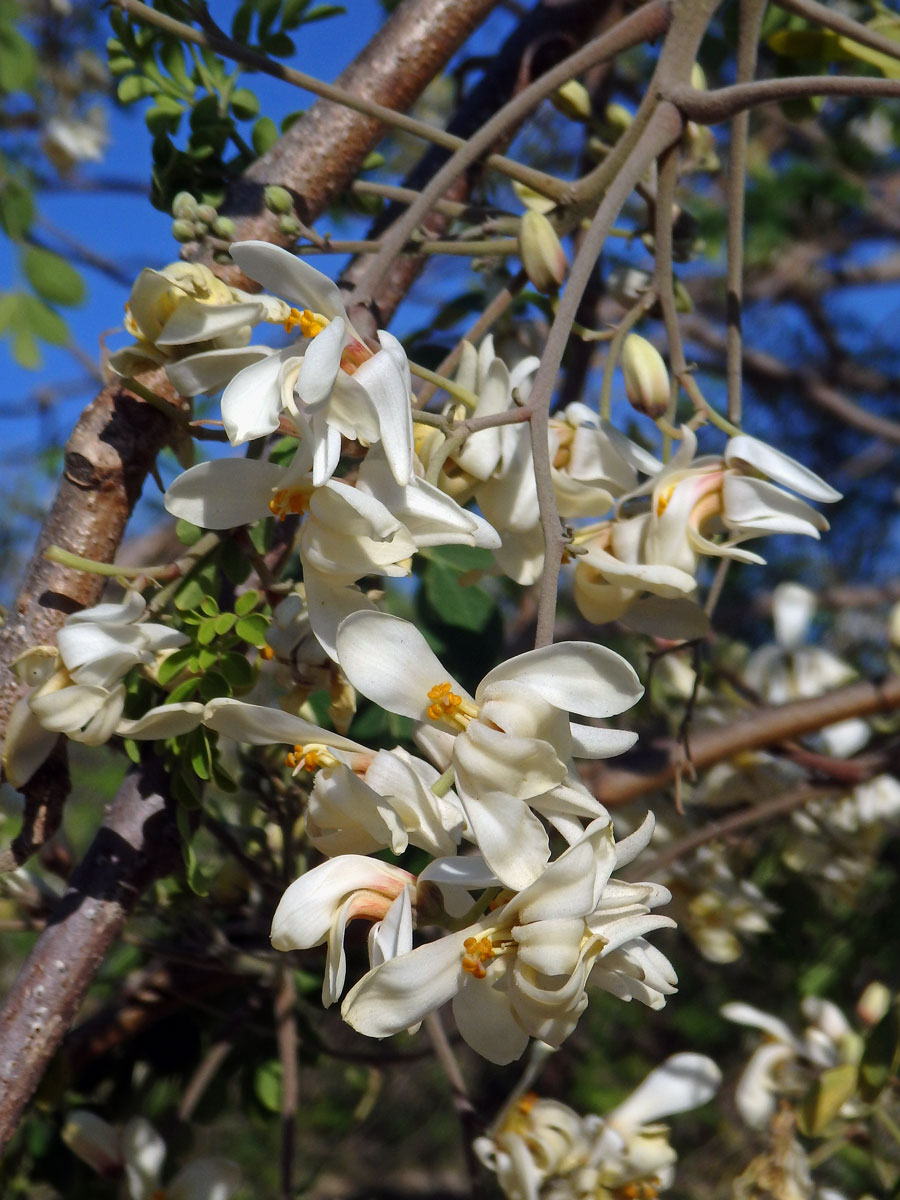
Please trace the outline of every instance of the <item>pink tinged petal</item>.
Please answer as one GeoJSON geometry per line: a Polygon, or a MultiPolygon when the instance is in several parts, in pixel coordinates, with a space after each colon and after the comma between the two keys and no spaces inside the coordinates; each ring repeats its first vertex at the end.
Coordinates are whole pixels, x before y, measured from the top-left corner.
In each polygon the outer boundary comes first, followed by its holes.
{"type": "Polygon", "coordinates": [[[373,968],[389,960],[412,951],[413,933],[413,918],[409,889],[404,889],[392,904],[383,920],[372,926],[369,937],[369,951],[370,963],[373,968]]]}
{"type": "Polygon", "coordinates": [[[410,1028],[454,996],[465,978],[462,967],[465,940],[471,936],[479,936],[487,925],[479,924],[451,934],[384,963],[364,976],[347,995],[342,1005],[342,1017],[351,1027],[368,1036],[383,1038],[410,1028]]]}
{"type": "Polygon", "coordinates": [[[475,698],[479,700],[484,688],[494,681],[513,680],[526,684],[540,694],[551,704],[565,711],[574,711],[588,716],[601,718],[619,713],[632,706],[643,693],[643,688],[630,664],[618,654],[594,643],[578,642],[564,642],[548,646],[514,657],[488,673],[479,686],[475,698]]]}
{"type": "Polygon", "coordinates": [[[796,533],[818,538],[820,530],[827,530],[830,526],[824,517],[804,501],[785,492],[768,481],[727,474],[723,483],[724,519],[727,526],[737,534],[796,533]]]}
{"type": "Polygon", "coordinates": [[[652,1071],[630,1096],[607,1115],[607,1122],[625,1136],[645,1125],[651,1124],[673,1114],[689,1111],[706,1103],[714,1096],[722,1080],[721,1071],[711,1059],[703,1055],[691,1053],[680,1053],[672,1056],[652,1071]]]}
{"type": "Polygon", "coordinates": [[[486,979],[468,978],[453,1002],[453,1014],[460,1033],[469,1046],[487,1060],[499,1065],[505,1065],[521,1057],[528,1045],[529,1035],[515,1022],[505,988],[505,980],[499,968],[489,968],[486,979]]]}
{"type": "Polygon", "coordinates": [[[165,1200],[229,1200],[242,1186],[244,1182],[240,1168],[228,1159],[220,1157],[205,1157],[192,1161],[179,1171],[165,1188],[165,1200]]]}
{"type": "Polygon", "coordinates": [[[59,735],[56,731],[45,728],[30,708],[27,698],[23,698],[12,708],[2,748],[2,763],[8,782],[15,788],[21,788],[39,768],[53,750],[59,735]]]}
{"type": "Polygon", "coordinates": [[[288,482],[288,470],[275,464],[251,459],[219,459],[192,467],[177,478],[165,494],[165,508],[172,515],[207,529],[226,529],[251,523],[269,514],[268,504],[275,490],[288,482]]]}
{"type": "Polygon", "coordinates": [[[490,727],[475,719],[455,741],[453,759],[459,788],[470,796],[486,792],[502,792],[521,801],[544,794],[567,776],[568,769],[549,742],[536,738],[519,737],[490,727]]]}
{"type": "Polygon", "coordinates": [[[216,731],[234,739],[252,745],[263,745],[282,743],[293,746],[312,742],[352,753],[370,753],[360,744],[306,721],[300,717],[269,706],[251,704],[229,697],[211,700],[204,709],[203,723],[216,731]]]}
{"type": "Polygon", "coordinates": [[[160,705],[150,709],[139,718],[132,720],[121,720],[117,723],[115,731],[119,736],[145,740],[156,740],[179,736],[196,728],[201,722],[204,705],[194,702],[177,703],[160,705]]]}
{"type": "Polygon", "coordinates": [[[222,396],[221,407],[223,423],[231,444],[237,446],[247,441],[268,435],[277,429],[283,406],[280,378],[285,362],[296,353],[292,350],[272,353],[244,367],[229,380],[222,396]]]}
{"type": "Polygon", "coordinates": [[[123,1165],[121,1146],[118,1131],[111,1125],[97,1115],[87,1110],[75,1109],[68,1114],[61,1135],[63,1140],[72,1152],[101,1176],[113,1177],[119,1173],[123,1165]]]}
{"type": "Polygon", "coordinates": [[[174,388],[183,396],[214,395],[224,388],[240,371],[275,353],[269,348],[261,345],[200,352],[166,365],[166,373],[174,388]]]}
{"type": "Polygon", "coordinates": [[[366,391],[373,402],[378,421],[381,441],[392,473],[398,484],[405,486],[412,476],[413,456],[413,434],[408,380],[393,354],[383,349],[359,366],[353,377],[366,391]]]}
{"type": "Polygon", "coordinates": [[[542,824],[524,802],[501,792],[483,792],[476,795],[460,795],[461,803],[476,843],[490,871],[505,885],[518,891],[531,885],[542,873],[550,855],[548,835],[542,824]]]}
{"type": "Polygon", "coordinates": [[[345,341],[346,324],[342,317],[334,320],[315,337],[306,348],[295,387],[296,394],[307,410],[314,411],[328,400],[338,374],[343,346],[345,341]]]}
{"type": "Polygon", "coordinates": [[[453,692],[471,701],[467,692],[450,676],[432,651],[424,637],[414,625],[397,617],[375,611],[354,613],[344,620],[338,630],[336,642],[337,659],[349,681],[355,688],[387,710],[423,721],[427,719],[426,709],[431,704],[427,692],[437,684],[449,681],[453,692]]]}
{"type": "Polygon", "coordinates": [[[230,248],[233,259],[244,273],[261,284],[265,290],[294,304],[308,308],[329,318],[347,317],[339,289],[328,277],[284,249],[262,241],[234,242],[230,248]]]}
{"type": "Polygon", "coordinates": [[[834,502],[842,498],[842,494],[833,488],[813,472],[785,454],[759,440],[746,435],[739,435],[730,439],[725,448],[724,459],[729,466],[748,464],[769,478],[809,498],[823,502],[834,502]]]}
{"type": "Polygon", "coordinates": [[[638,737],[637,733],[625,730],[604,729],[571,722],[572,742],[572,755],[577,758],[588,758],[599,759],[612,757],[624,753],[636,744],[638,737]]]}

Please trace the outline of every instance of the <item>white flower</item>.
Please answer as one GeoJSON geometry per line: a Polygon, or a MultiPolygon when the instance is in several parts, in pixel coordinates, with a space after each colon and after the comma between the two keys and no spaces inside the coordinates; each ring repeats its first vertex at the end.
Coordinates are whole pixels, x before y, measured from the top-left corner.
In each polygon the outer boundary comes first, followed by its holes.
{"type": "Polygon", "coordinates": [[[57,635],[58,647],[34,647],[19,656],[15,667],[20,679],[34,688],[12,711],[3,750],[3,765],[12,784],[23,785],[46,759],[60,733],[91,746],[106,742],[113,734],[153,740],[185,733],[197,725],[203,706],[189,701],[154,707],[135,721],[122,718],[126,692],[123,678],[135,665],[152,666],[161,652],[184,645],[188,639],[179,632],[159,623],[141,621],[146,605],[139,592],[129,592],[123,602],[98,605],[70,615],[57,635]]]}
{"type": "Polygon", "coordinates": [[[98,105],[90,108],[84,118],[72,115],[51,117],[45,126],[42,139],[42,147],[48,158],[61,173],[68,173],[78,162],[98,162],[102,160],[110,140],[104,109],[98,105]]]}
{"type": "Polygon", "coordinates": [[[571,1033],[587,1003],[586,987],[590,981],[606,984],[604,976],[591,976],[595,961],[617,975],[612,956],[641,942],[646,931],[671,924],[668,918],[650,914],[650,908],[668,899],[666,889],[650,884],[628,884],[610,880],[611,871],[644,845],[650,836],[651,821],[623,847],[615,847],[609,822],[602,818],[590,824],[581,839],[550,864],[538,880],[474,924],[394,958],[369,972],[346,996],[341,1013],[351,1026],[370,1036],[385,1037],[417,1024],[426,1014],[452,999],[454,1016],[463,1038],[482,1056],[500,1065],[522,1056],[530,1036],[557,1047],[571,1033]]]}
{"type": "Polygon", "coordinates": [[[242,1185],[241,1173],[234,1163],[222,1157],[202,1157],[194,1160],[178,1171],[166,1187],[161,1186],[161,1174],[166,1155],[166,1144],[150,1123],[142,1117],[134,1118],[116,1128],[88,1110],[74,1110],[68,1114],[61,1136],[73,1152],[103,1177],[124,1176],[126,1200],[228,1200],[242,1185]]]}
{"type": "Polygon", "coordinates": [[[388,848],[398,855],[411,843],[435,855],[452,854],[459,843],[463,822],[459,801],[451,791],[439,798],[431,789],[440,776],[434,768],[401,749],[372,751],[352,740],[319,727],[289,713],[228,698],[212,700],[205,708],[202,723],[222,734],[256,746],[281,742],[293,747],[285,762],[297,771],[304,770],[315,776],[307,813],[307,830],[311,843],[327,855],[366,854],[388,848]]]}
{"type": "Polygon", "coordinates": [[[592,1115],[582,1119],[565,1104],[528,1095],[517,1101],[491,1136],[477,1139],[474,1148],[485,1165],[497,1174],[499,1185],[509,1200],[611,1200],[615,1196],[643,1194],[640,1185],[645,1184],[654,1194],[671,1185],[676,1154],[669,1142],[669,1128],[657,1123],[659,1118],[695,1109],[711,1099],[721,1082],[721,1074],[713,1061],[696,1053],[675,1054],[652,1071],[630,1097],[604,1117],[592,1115]]]}
{"type": "Polygon", "coordinates": [[[356,918],[389,925],[387,931],[376,930],[370,945],[379,945],[380,962],[386,961],[385,946],[393,941],[395,953],[404,954],[412,944],[411,900],[416,877],[404,870],[362,855],[348,854],[332,859],[305,873],[286,890],[274,914],[270,936],[273,948],[283,951],[306,949],[324,943],[328,946],[322,997],[323,1003],[327,1008],[338,998],[344,986],[346,967],[343,942],[346,925],[356,918]]]}
{"type": "Polygon", "coordinates": [[[600,758],[620,753],[634,743],[635,734],[569,722],[569,708],[600,719],[620,712],[634,704],[643,691],[631,666],[615,653],[592,643],[560,643],[514,657],[486,674],[473,698],[441,665],[421,633],[410,623],[380,612],[357,612],[340,624],[336,641],[338,663],[355,688],[390,711],[432,723],[453,736],[451,755],[458,793],[475,840],[491,868],[505,885],[519,889],[535,881],[550,856],[546,831],[531,809],[543,812],[571,841],[576,834],[572,818],[593,818],[606,812],[580,784],[571,769],[572,757],[600,758]]]}

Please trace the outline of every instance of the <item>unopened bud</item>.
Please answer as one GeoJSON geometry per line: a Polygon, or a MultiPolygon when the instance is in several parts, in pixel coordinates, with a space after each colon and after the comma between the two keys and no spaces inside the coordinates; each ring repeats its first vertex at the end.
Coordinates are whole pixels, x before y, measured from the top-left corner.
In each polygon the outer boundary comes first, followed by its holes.
{"type": "Polygon", "coordinates": [[[207,204],[203,204],[198,207],[196,217],[198,220],[211,227],[217,218],[217,210],[213,205],[207,204]]]}
{"type": "Polygon", "coordinates": [[[530,281],[537,290],[543,293],[552,293],[558,290],[565,278],[568,263],[562,245],[553,226],[546,216],[538,212],[529,210],[522,217],[519,238],[520,255],[523,267],[530,281]]]}
{"type": "Polygon", "coordinates": [[[651,343],[639,335],[631,334],[625,339],[621,359],[627,397],[633,408],[655,420],[667,412],[670,401],[670,386],[668,374],[663,358],[651,343]]]}
{"type": "Polygon", "coordinates": [[[171,230],[173,238],[178,242],[185,243],[195,240],[198,232],[197,227],[193,221],[184,219],[179,219],[172,222],[171,230]]]}
{"type": "Polygon", "coordinates": [[[592,105],[588,91],[578,80],[569,80],[564,84],[551,96],[551,100],[555,107],[565,116],[575,121],[586,122],[592,118],[592,105]]]}
{"type": "Polygon", "coordinates": [[[292,215],[283,215],[279,217],[278,228],[281,233],[291,237],[298,237],[302,231],[302,226],[298,219],[292,215]]]}
{"type": "Polygon", "coordinates": [[[623,105],[619,103],[610,103],[606,108],[604,115],[604,121],[606,125],[623,132],[629,128],[633,120],[633,114],[623,105]]]}
{"type": "Polygon", "coordinates": [[[62,1131],[62,1139],[73,1153],[103,1177],[114,1178],[121,1174],[124,1164],[120,1140],[115,1129],[97,1115],[86,1110],[75,1110],[69,1113],[62,1131]]]}
{"type": "Polygon", "coordinates": [[[265,206],[272,212],[278,214],[289,214],[293,212],[294,204],[290,193],[285,188],[275,185],[265,187],[263,195],[265,206]]]}
{"type": "Polygon", "coordinates": [[[181,191],[174,197],[171,208],[173,218],[192,221],[197,218],[198,204],[193,195],[185,191],[181,191]]]}
{"type": "Polygon", "coordinates": [[[707,81],[705,73],[700,64],[695,62],[692,67],[690,82],[692,87],[696,90],[703,91],[707,91],[707,81]]]}
{"type": "Polygon", "coordinates": [[[227,239],[233,239],[236,233],[236,225],[230,218],[223,216],[217,216],[212,225],[212,231],[218,236],[227,239]]]}
{"type": "Polygon", "coordinates": [[[883,983],[879,981],[873,981],[865,988],[856,1005],[856,1011],[861,1020],[869,1027],[876,1025],[886,1016],[893,1002],[893,996],[889,988],[883,983]]]}

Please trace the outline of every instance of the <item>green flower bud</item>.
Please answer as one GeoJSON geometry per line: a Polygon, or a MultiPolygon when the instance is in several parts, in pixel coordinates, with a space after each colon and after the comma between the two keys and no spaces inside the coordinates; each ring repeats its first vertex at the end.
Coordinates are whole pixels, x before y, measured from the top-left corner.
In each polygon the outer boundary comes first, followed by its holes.
{"type": "Polygon", "coordinates": [[[193,221],[182,219],[177,219],[172,222],[171,232],[174,239],[181,243],[185,243],[195,240],[198,235],[197,227],[193,221]]]}
{"type": "Polygon", "coordinates": [[[551,96],[551,100],[555,107],[565,116],[574,121],[587,122],[592,118],[592,106],[589,94],[585,86],[576,80],[569,80],[564,84],[551,96]]]}
{"type": "Polygon", "coordinates": [[[707,91],[707,81],[705,73],[700,64],[695,62],[692,67],[690,82],[692,87],[696,90],[707,91]]]}
{"type": "Polygon", "coordinates": [[[522,217],[519,236],[520,255],[523,267],[530,281],[537,290],[543,293],[555,293],[564,281],[567,270],[567,259],[559,238],[552,224],[544,214],[529,209],[522,217]]]}
{"type": "Polygon", "coordinates": [[[230,218],[223,216],[217,216],[212,225],[212,231],[218,236],[225,239],[233,239],[237,231],[235,223],[230,218]]]}
{"type": "Polygon", "coordinates": [[[275,185],[269,185],[264,190],[264,202],[267,209],[275,214],[292,214],[294,206],[293,199],[290,193],[285,188],[275,185]]]}
{"type": "Polygon", "coordinates": [[[639,335],[631,334],[625,339],[622,351],[621,362],[628,400],[635,410],[655,419],[664,415],[668,409],[670,401],[670,385],[668,373],[663,358],[651,343],[639,335]]]}
{"type": "Polygon", "coordinates": [[[279,217],[278,226],[279,231],[284,234],[291,237],[295,237],[299,236],[302,230],[301,224],[295,216],[291,215],[283,215],[279,217]]]}
{"type": "Polygon", "coordinates": [[[215,207],[209,204],[199,205],[197,211],[196,218],[206,225],[211,227],[215,221],[218,215],[215,207]]]}
{"type": "Polygon", "coordinates": [[[198,211],[198,204],[195,198],[189,192],[181,191],[173,199],[171,208],[172,214],[175,219],[192,220],[196,219],[198,211]]]}

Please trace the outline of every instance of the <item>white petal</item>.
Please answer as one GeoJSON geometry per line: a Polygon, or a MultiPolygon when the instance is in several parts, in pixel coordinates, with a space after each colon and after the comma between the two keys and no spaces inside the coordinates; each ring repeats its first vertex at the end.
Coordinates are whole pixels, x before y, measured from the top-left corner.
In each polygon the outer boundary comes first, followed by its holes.
{"type": "Polygon", "coordinates": [[[280,378],[282,370],[288,356],[285,352],[269,354],[238,371],[226,385],[221,402],[221,408],[223,423],[231,444],[236,446],[250,440],[265,436],[277,429],[283,406],[280,378]]]}
{"type": "Polygon", "coordinates": [[[128,1121],[121,1130],[120,1138],[129,1186],[133,1195],[143,1196],[158,1184],[166,1154],[165,1142],[146,1118],[136,1117],[128,1121]]]}
{"type": "Polygon", "coordinates": [[[412,948],[413,922],[409,889],[404,889],[392,904],[383,920],[372,926],[369,939],[370,964],[373,968],[389,960],[410,952],[412,948]]]}
{"type": "Polygon", "coordinates": [[[293,745],[312,743],[325,745],[352,753],[366,753],[365,748],[358,743],[306,721],[300,717],[269,706],[249,704],[234,698],[224,697],[211,700],[204,709],[203,724],[233,739],[252,745],[264,745],[278,743],[293,745]]]}
{"type": "Polygon", "coordinates": [[[518,891],[529,886],[541,875],[550,856],[548,835],[542,824],[524,802],[506,794],[481,792],[477,795],[460,795],[463,808],[480,852],[489,868],[505,885],[518,891]]]}
{"type": "Polygon", "coordinates": [[[696,1108],[710,1100],[720,1086],[722,1075],[716,1064],[709,1057],[692,1053],[680,1053],[672,1056],[652,1071],[631,1095],[608,1115],[607,1120],[614,1128],[626,1135],[644,1125],[651,1124],[664,1117],[696,1108]]]}
{"type": "Polygon", "coordinates": [[[455,995],[463,979],[462,958],[466,938],[481,933],[482,925],[476,925],[417,948],[406,954],[388,961],[366,974],[346,996],[341,1009],[342,1017],[351,1027],[368,1036],[383,1038],[410,1028],[455,995]]]}
{"type": "Polygon", "coordinates": [[[528,1045],[529,1036],[516,1022],[512,1014],[502,977],[495,987],[494,972],[490,971],[485,979],[467,978],[463,987],[453,1002],[453,1015],[463,1039],[478,1053],[489,1061],[499,1065],[505,1065],[521,1057],[528,1045]]]}
{"type": "Polygon", "coordinates": [[[841,499],[841,494],[810,470],[783,453],[755,438],[743,434],[731,438],[725,447],[724,458],[729,465],[747,463],[774,481],[788,487],[804,496],[824,502],[833,502],[841,499]]]}
{"type": "Polygon", "coordinates": [[[815,593],[810,589],[794,582],[786,582],[775,586],[772,595],[772,612],[776,639],[780,647],[785,650],[795,650],[806,641],[818,604],[815,593]]]}
{"type": "Polygon", "coordinates": [[[207,529],[226,529],[254,522],[268,514],[268,504],[275,489],[285,485],[287,470],[272,463],[249,459],[217,459],[191,468],[176,478],[165,494],[165,507],[172,515],[207,529]]]}
{"type": "Polygon", "coordinates": [[[358,612],[347,617],[338,629],[336,644],[338,661],[352,686],[387,710],[419,720],[427,720],[428,691],[437,684],[449,681],[453,692],[469,699],[468,693],[447,673],[418,629],[409,622],[387,614],[376,612],[358,612]]]}
{"type": "Polygon", "coordinates": [[[243,326],[257,324],[262,318],[262,306],[255,302],[218,305],[205,303],[191,298],[186,298],[180,302],[172,315],[166,322],[161,333],[154,341],[159,346],[173,346],[208,341],[232,332],[243,326]]]}
{"type": "Polygon", "coordinates": [[[234,242],[230,248],[231,256],[244,273],[261,284],[267,291],[332,319],[346,316],[339,289],[328,277],[282,248],[263,241],[234,242]]]}
{"type": "Polygon", "coordinates": [[[120,623],[129,624],[137,621],[146,609],[146,603],[138,591],[128,591],[121,602],[99,604],[72,614],[66,618],[65,627],[89,622],[101,624],[120,623]]]}
{"type": "Polygon", "coordinates": [[[11,711],[2,748],[2,763],[8,782],[15,788],[20,789],[38,769],[50,754],[59,736],[56,731],[47,729],[32,711],[27,698],[21,698],[11,711]]]}
{"type": "Polygon", "coordinates": [[[799,1053],[800,1047],[798,1040],[783,1020],[743,1002],[730,1002],[721,1007],[721,1013],[727,1020],[763,1030],[778,1041],[791,1046],[799,1053]]]}
{"type": "Polygon", "coordinates": [[[228,1159],[217,1157],[204,1157],[193,1161],[179,1171],[165,1189],[165,1200],[229,1200],[241,1187],[244,1181],[239,1167],[228,1159]]]}
{"type": "Polygon", "coordinates": [[[638,739],[637,733],[625,730],[603,729],[572,722],[571,726],[572,738],[572,755],[577,758],[608,758],[624,753],[632,747],[638,739]]]}
{"type": "Polygon", "coordinates": [[[331,659],[337,661],[337,632],[342,622],[352,613],[375,610],[374,604],[357,587],[343,585],[308,565],[304,565],[304,579],[310,627],[316,639],[331,659]]]}
{"type": "Polygon", "coordinates": [[[586,642],[564,642],[540,648],[515,657],[495,668],[484,677],[476,693],[476,700],[488,684],[498,680],[515,680],[528,685],[560,709],[602,718],[619,713],[633,705],[644,692],[635,671],[624,658],[607,648],[586,642]]]}
{"type": "Polygon", "coordinates": [[[77,1109],[68,1113],[61,1134],[63,1141],[81,1160],[102,1176],[113,1176],[119,1172],[123,1164],[119,1135],[116,1129],[97,1115],[87,1110],[77,1109]]]}
{"type": "MultiPolygon", "coordinates": [[[[411,478],[413,459],[413,434],[408,383],[394,353],[385,349],[361,364],[353,377],[366,391],[371,398],[378,418],[381,441],[393,475],[398,484],[405,486],[411,478]]],[[[383,339],[390,335],[382,334],[383,339]]]]}
{"type": "Polygon", "coordinates": [[[116,733],[121,736],[145,740],[156,740],[179,736],[197,727],[201,722],[204,705],[194,702],[181,702],[160,705],[150,709],[139,718],[134,720],[120,720],[116,727],[116,733]]]}
{"type": "Polygon", "coordinates": [[[214,395],[223,388],[243,369],[274,353],[270,348],[263,346],[248,346],[200,352],[166,365],[166,372],[172,385],[182,396],[214,395]]]}
{"type": "Polygon", "coordinates": [[[29,700],[31,710],[44,727],[57,733],[76,734],[104,707],[111,693],[103,687],[88,685],[72,685],[50,693],[33,695],[29,700]]]}
{"type": "Polygon", "coordinates": [[[727,527],[739,535],[794,533],[819,538],[819,530],[828,530],[828,521],[807,503],[764,480],[726,474],[723,483],[724,517],[727,527]]]}
{"type": "Polygon", "coordinates": [[[314,410],[327,401],[339,370],[342,351],[345,339],[346,323],[342,318],[334,320],[313,339],[305,351],[295,387],[296,392],[304,406],[309,410],[314,410]]]}

